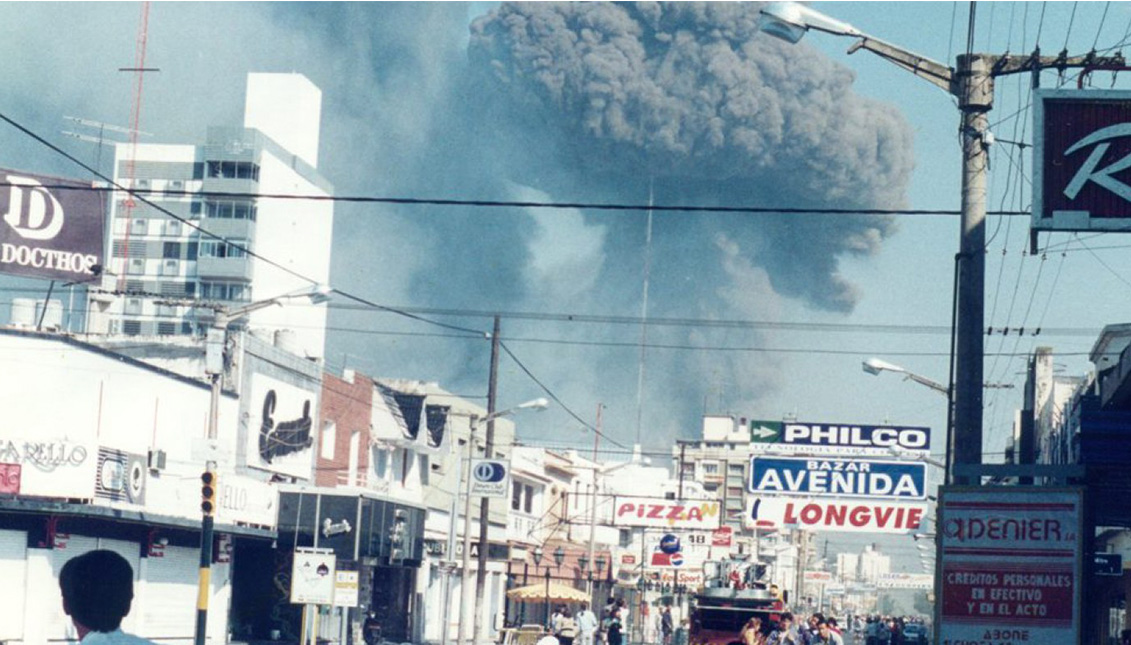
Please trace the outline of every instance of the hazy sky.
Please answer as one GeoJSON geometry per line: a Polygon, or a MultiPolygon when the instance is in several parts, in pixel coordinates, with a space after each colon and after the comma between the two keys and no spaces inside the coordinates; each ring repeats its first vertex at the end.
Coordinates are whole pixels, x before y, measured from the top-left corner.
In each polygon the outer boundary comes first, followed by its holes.
{"type": "MultiPolygon", "coordinates": [[[[301,71],[323,89],[324,105],[320,169],[342,195],[635,203],[679,204],[880,208],[958,208],[958,111],[947,94],[865,52],[844,56],[850,41],[814,32],[794,47],[756,33],[754,4],[500,7],[491,4],[153,3],[146,64],[162,69],[146,79],[141,126],[159,142],[201,142],[208,124],[240,124],[245,76],[250,71],[301,71]]],[[[953,254],[957,251],[958,219],[950,216],[657,214],[653,220],[648,315],[677,323],[648,326],[640,426],[646,450],[666,452],[672,438],[697,436],[701,414],[732,412],[754,418],[930,426],[941,437],[946,407],[938,394],[892,375],[867,376],[859,362],[876,355],[940,381],[946,378],[953,254]]],[[[625,445],[636,438],[640,349],[646,214],[635,211],[522,210],[342,204],[336,209],[333,286],[389,306],[504,313],[502,338],[532,374],[589,424],[603,402],[605,432],[625,445]]],[[[1022,356],[1037,345],[1052,345],[1070,375],[1089,368],[1085,355],[1103,324],[1126,322],[1131,273],[1123,237],[1042,236],[1049,253],[1028,258],[1026,219],[990,217],[987,256],[987,324],[1069,332],[987,338],[987,380],[1019,387],[986,392],[986,451],[999,459],[1020,394],[1022,356]]],[[[95,148],[60,135],[69,114],[126,125],[132,108],[133,78],[116,70],[132,65],[140,5],[125,3],[0,4],[0,57],[16,63],[0,67],[0,111],[90,161],[95,148]]],[[[327,360],[379,376],[428,379],[473,399],[486,393],[488,342],[388,314],[334,308],[327,360]]],[[[1039,42],[1043,53],[1113,47],[1125,38],[1131,6],[1071,2],[978,4],[974,49],[1028,53],[1039,42]]],[[[944,62],[965,49],[968,3],[815,3],[867,32],[944,62]]],[[[1006,141],[1032,142],[1029,77],[1001,79],[991,122],[998,139],[992,158],[991,209],[1020,210],[1029,205],[1031,160],[1006,141]]],[[[81,177],[81,171],[6,126],[0,129],[0,166],[81,177]]],[[[591,446],[578,421],[560,408],[518,420],[520,436],[534,443],[591,446]]],[[[500,408],[543,394],[531,378],[506,355],[501,361],[500,408]]],[[[487,331],[488,316],[424,314],[446,324],[487,331]]],[[[1112,74],[1096,74],[1092,82],[1107,90],[1112,74]]],[[[1056,73],[1047,73],[1041,84],[1056,87],[1056,73]]]]}

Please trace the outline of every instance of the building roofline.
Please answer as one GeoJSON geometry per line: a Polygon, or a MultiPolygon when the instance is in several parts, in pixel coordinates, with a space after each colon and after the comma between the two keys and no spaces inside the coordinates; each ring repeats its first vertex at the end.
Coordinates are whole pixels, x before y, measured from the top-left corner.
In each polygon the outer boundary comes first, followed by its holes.
{"type": "MultiPolygon", "coordinates": [[[[107,358],[111,358],[125,364],[146,370],[154,373],[206,391],[210,391],[210,384],[202,380],[194,379],[143,361],[79,339],[73,336],[41,331],[19,329],[8,327],[0,327],[0,336],[22,337],[57,342],[90,352],[107,358]]],[[[221,395],[233,398],[239,398],[236,394],[230,391],[223,391],[221,395]]]]}

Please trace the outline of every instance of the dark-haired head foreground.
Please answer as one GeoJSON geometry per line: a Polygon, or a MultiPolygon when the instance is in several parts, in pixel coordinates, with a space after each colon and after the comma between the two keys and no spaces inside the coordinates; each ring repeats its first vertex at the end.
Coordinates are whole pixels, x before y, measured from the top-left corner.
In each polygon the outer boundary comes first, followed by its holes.
{"type": "Polygon", "coordinates": [[[62,594],[64,612],[71,617],[80,640],[87,644],[100,643],[150,643],[142,639],[120,632],[121,621],[129,613],[132,602],[134,574],[131,565],[120,555],[110,550],[96,550],[75,557],[65,563],[60,573],[59,582],[62,594]]]}

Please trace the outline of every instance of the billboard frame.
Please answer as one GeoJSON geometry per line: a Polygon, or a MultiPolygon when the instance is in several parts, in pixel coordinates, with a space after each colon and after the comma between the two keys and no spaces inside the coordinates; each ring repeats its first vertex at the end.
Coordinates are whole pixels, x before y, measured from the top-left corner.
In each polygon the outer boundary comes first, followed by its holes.
{"type": "MultiPolygon", "coordinates": [[[[1088,211],[1055,211],[1044,217],[1046,206],[1043,193],[1046,179],[1045,172],[1046,155],[1049,151],[1044,136],[1046,121],[1046,100],[1077,99],[1081,102],[1124,100],[1131,106],[1131,90],[1087,90],[1039,89],[1035,91],[1033,157],[1034,161],[1032,203],[1030,226],[1031,247],[1036,253],[1037,233],[1043,232],[1131,232],[1131,216],[1119,218],[1097,216],[1088,211]]],[[[1131,201],[1127,207],[1131,210],[1131,201]]]]}

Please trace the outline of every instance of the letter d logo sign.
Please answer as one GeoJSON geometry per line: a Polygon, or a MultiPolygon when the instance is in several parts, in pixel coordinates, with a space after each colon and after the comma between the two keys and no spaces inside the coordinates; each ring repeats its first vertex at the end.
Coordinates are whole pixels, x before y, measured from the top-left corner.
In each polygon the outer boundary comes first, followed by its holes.
{"type": "Polygon", "coordinates": [[[8,189],[7,209],[1,217],[17,234],[26,239],[37,240],[48,240],[54,238],[60,231],[64,222],[64,215],[62,206],[49,191],[34,179],[10,175],[6,178],[11,185],[8,189]]]}

